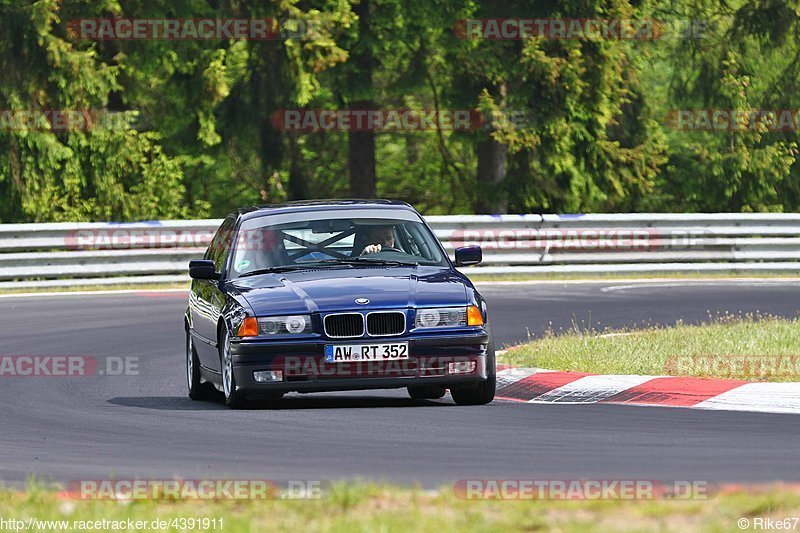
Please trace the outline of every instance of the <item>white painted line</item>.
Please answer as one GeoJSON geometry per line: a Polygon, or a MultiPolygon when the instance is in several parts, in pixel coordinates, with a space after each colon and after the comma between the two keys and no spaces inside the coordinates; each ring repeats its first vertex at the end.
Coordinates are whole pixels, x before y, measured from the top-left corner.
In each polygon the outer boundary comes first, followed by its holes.
{"type": "Polygon", "coordinates": [[[792,276],[783,277],[731,278],[716,278],[712,277],[684,279],[676,278],[651,278],[593,279],[535,280],[507,281],[473,281],[474,285],[481,287],[528,285],[556,285],[605,284],[611,285],[624,282],[625,286],[634,285],[643,285],[657,283],[675,283],[686,284],[709,283],[717,284],[734,283],[794,283],[800,283],[800,277],[792,276]]]}
{"type": "Polygon", "coordinates": [[[800,414],[800,383],[792,382],[790,383],[749,383],[699,403],[694,408],[705,409],[775,413],[785,413],[800,414]]]}
{"type": "Polygon", "coordinates": [[[655,376],[621,375],[592,375],[584,377],[530,400],[530,403],[595,403],[613,396],[618,393],[652,380],[655,376]]]}
{"type": "MultiPolygon", "coordinates": [[[[544,285],[583,284],[602,284],[610,285],[624,281],[627,285],[617,285],[600,289],[604,292],[634,288],[643,285],[658,283],[667,283],[663,287],[697,284],[755,283],[769,285],[800,284],[800,277],[787,277],[785,278],[716,278],[689,280],[678,282],[669,278],[652,278],[616,280],[540,280],[497,282],[475,282],[475,286],[484,286],[488,287],[510,285],[544,285]]],[[[162,292],[188,292],[189,288],[183,289],[148,289],[144,287],[140,289],[135,289],[83,291],[58,291],[0,294],[0,298],[25,298],[41,296],[49,297],[54,296],[85,296],[149,292],[153,293],[162,292]]],[[[497,353],[507,351],[503,350],[497,353]]]]}
{"type": "Polygon", "coordinates": [[[148,275],[144,276],[116,276],[96,278],[71,278],[49,279],[34,281],[0,281],[0,290],[48,290],[52,291],[56,289],[69,290],[91,290],[88,288],[104,286],[111,290],[124,285],[132,285],[140,287],[168,284],[182,284],[188,287],[191,280],[188,275],[148,275]]]}
{"type": "Polygon", "coordinates": [[[508,369],[497,371],[497,384],[496,386],[498,390],[503,387],[508,386],[538,372],[538,369],[532,368],[510,368],[508,369]]]}
{"type": "Polygon", "coordinates": [[[185,293],[188,298],[189,289],[150,289],[143,288],[139,289],[110,290],[88,291],[68,291],[60,292],[56,291],[50,292],[19,293],[7,294],[0,294],[0,299],[13,298],[48,297],[61,296],[87,296],[110,295],[139,294],[137,293],[185,293]]]}
{"type": "Polygon", "coordinates": [[[681,287],[694,286],[712,286],[728,284],[741,284],[765,286],[775,286],[798,285],[800,282],[795,277],[790,279],[780,280],[768,279],[770,280],[758,279],[733,279],[725,281],[709,280],[704,280],[698,281],[694,280],[663,282],[640,283],[620,285],[615,285],[608,287],[600,288],[601,292],[610,292],[640,289],[681,287]]]}

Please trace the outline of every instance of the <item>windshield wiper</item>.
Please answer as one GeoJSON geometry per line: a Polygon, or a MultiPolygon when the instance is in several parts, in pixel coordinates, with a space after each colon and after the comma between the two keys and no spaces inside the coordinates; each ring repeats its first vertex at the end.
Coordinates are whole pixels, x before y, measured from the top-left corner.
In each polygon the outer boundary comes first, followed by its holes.
{"type": "Polygon", "coordinates": [[[418,266],[418,262],[413,262],[394,260],[359,257],[350,257],[348,258],[332,259],[321,261],[322,263],[335,264],[337,263],[344,264],[379,265],[384,266],[418,266]]]}
{"type": "Polygon", "coordinates": [[[258,269],[244,273],[239,275],[239,278],[251,276],[258,275],[273,273],[279,273],[292,271],[299,270],[303,270],[313,268],[313,265],[286,265],[284,266],[280,266],[258,269]]]}
{"type": "Polygon", "coordinates": [[[349,258],[329,259],[311,262],[304,264],[286,265],[253,270],[239,275],[239,278],[265,274],[286,272],[311,269],[322,267],[340,265],[350,267],[354,265],[404,266],[418,266],[417,262],[408,262],[373,258],[355,257],[349,258]]]}

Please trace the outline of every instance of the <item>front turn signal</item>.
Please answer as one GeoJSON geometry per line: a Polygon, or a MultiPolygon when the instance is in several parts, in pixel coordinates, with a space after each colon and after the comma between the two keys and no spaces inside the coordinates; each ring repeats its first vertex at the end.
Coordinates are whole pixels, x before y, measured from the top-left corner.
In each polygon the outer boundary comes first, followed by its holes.
{"type": "Polygon", "coordinates": [[[475,306],[468,306],[467,311],[467,326],[480,326],[484,325],[484,321],[481,312],[479,308],[475,306]]]}
{"type": "Polygon", "coordinates": [[[240,337],[249,337],[258,336],[259,332],[259,326],[257,318],[253,317],[246,317],[238,329],[237,335],[240,337]]]}

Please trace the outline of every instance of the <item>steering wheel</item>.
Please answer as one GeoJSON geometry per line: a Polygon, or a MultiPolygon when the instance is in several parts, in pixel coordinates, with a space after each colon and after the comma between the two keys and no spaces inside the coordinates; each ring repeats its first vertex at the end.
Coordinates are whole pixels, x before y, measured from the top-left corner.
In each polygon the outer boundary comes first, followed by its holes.
{"type": "Polygon", "coordinates": [[[404,253],[403,251],[394,247],[389,247],[381,245],[381,250],[377,252],[374,252],[370,254],[368,254],[362,251],[361,256],[369,255],[373,255],[377,253],[381,253],[387,251],[400,253],[404,253]]]}

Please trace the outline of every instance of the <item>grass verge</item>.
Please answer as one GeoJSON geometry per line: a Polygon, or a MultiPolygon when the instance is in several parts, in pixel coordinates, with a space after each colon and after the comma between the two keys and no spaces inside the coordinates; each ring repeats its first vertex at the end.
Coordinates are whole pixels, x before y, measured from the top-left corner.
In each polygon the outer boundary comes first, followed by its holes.
{"type": "MultiPolygon", "coordinates": [[[[0,516],[5,520],[68,520],[67,527],[54,530],[78,531],[72,521],[103,520],[111,521],[206,518],[223,520],[215,531],[236,532],[295,531],[345,532],[360,531],[404,532],[409,531],[431,532],[542,531],[554,530],[567,532],[648,531],[735,531],[740,519],[745,518],[752,527],[758,518],[781,519],[800,516],[800,494],[788,487],[775,486],[724,492],[707,500],[665,501],[598,500],[594,501],[471,501],[459,499],[449,487],[434,492],[381,485],[339,484],[317,500],[229,501],[175,501],[93,502],[60,500],[52,490],[32,489],[25,492],[0,490],[0,516]]],[[[181,531],[177,526],[159,531],[181,531]]]]}
{"type": "Polygon", "coordinates": [[[783,319],[759,315],[737,316],[725,315],[700,325],[686,325],[680,323],[673,327],[654,327],[632,330],[585,330],[575,327],[573,331],[557,334],[549,331],[544,337],[508,350],[502,357],[502,361],[516,366],[535,367],[565,371],[577,371],[601,374],[673,375],[743,379],[754,381],[800,381],[800,319],[783,319]]]}

